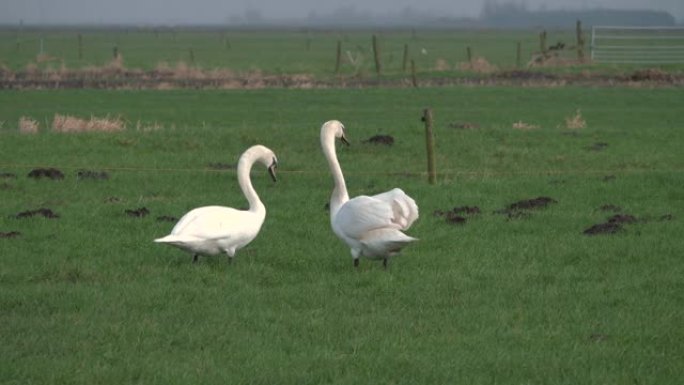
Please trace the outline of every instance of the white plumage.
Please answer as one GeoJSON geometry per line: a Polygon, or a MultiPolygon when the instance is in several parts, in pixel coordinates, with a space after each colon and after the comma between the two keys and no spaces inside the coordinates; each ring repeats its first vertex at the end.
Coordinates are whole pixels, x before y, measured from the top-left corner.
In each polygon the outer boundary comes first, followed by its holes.
{"type": "Polygon", "coordinates": [[[348,193],[335,148],[335,139],[339,137],[344,143],[349,144],[344,133],[344,126],[340,121],[333,120],[324,123],[321,129],[321,144],[323,152],[328,162],[334,181],[334,187],[330,200],[330,215],[331,225],[334,233],[350,247],[355,266],[358,266],[359,257],[363,256],[372,259],[383,259],[383,263],[386,268],[388,258],[399,253],[402,248],[417,239],[406,235],[402,231],[408,229],[419,216],[418,208],[414,200],[397,187],[384,193],[371,196],[364,195],[349,199],[348,193]]]}
{"type": "Polygon", "coordinates": [[[154,240],[156,242],[169,244],[190,252],[194,254],[193,261],[197,261],[198,255],[215,255],[225,251],[231,262],[236,251],[250,243],[258,234],[265,218],[266,210],[253,187],[250,178],[250,170],[256,161],[267,167],[272,179],[276,181],[275,172],[277,165],[277,158],[271,150],[261,145],[255,145],[246,150],[240,157],[237,168],[237,174],[239,185],[249,204],[249,210],[238,210],[230,207],[216,206],[207,206],[194,209],[183,216],[174,227],[169,235],[154,240]]]}

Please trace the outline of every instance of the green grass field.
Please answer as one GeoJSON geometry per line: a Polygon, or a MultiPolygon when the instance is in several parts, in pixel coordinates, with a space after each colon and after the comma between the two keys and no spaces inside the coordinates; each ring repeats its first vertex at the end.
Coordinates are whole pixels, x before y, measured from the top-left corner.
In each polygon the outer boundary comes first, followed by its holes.
{"type": "MultiPolygon", "coordinates": [[[[123,66],[132,69],[154,69],[162,63],[173,68],[179,63],[207,69],[228,68],[241,73],[259,71],[271,74],[309,74],[319,78],[333,77],[335,71],[337,42],[341,43],[342,58],[340,76],[375,77],[375,67],[372,45],[372,35],[378,38],[383,77],[404,75],[410,70],[410,60],[404,70],[404,46],[408,48],[407,59],[415,61],[417,72],[423,76],[465,76],[469,71],[460,70],[460,65],[468,61],[468,47],[474,60],[480,56],[501,70],[515,69],[517,65],[517,45],[520,44],[520,66],[526,66],[532,55],[540,50],[539,30],[502,31],[498,30],[422,30],[344,31],[296,30],[282,31],[216,30],[130,29],[92,30],[74,28],[70,30],[10,29],[0,30],[0,64],[14,71],[25,70],[30,63],[41,68],[58,69],[62,66],[71,69],[105,65],[112,60],[114,49],[123,57],[123,66]]],[[[562,59],[577,60],[577,54],[571,47],[575,45],[575,31],[549,30],[547,37],[547,47],[562,42],[568,47],[561,54],[562,59]]],[[[629,71],[643,66],[584,65],[548,67],[543,71],[570,72],[593,71],[616,72],[629,71]]],[[[672,64],[661,67],[668,70],[683,71],[683,65],[672,64]]],[[[590,40],[590,31],[586,30],[585,39],[590,40]]]]}
{"type": "Polygon", "coordinates": [[[16,238],[0,238],[0,382],[7,384],[119,384],[123,383],[206,384],[359,384],[678,384],[684,375],[684,261],[684,222],[683,89],[457,87],[434,89],[261,90],[251,91],[0,91],[0,232],[21,232],[16,238]],[[333,184],[317,142],[321,123],[333,117],[345,123],[352,146],[338,149],[351,195],[380,192],[398,185],[417,200],[422,216],[408,233],[421,239],[383,269],[380,263],[364,260],[355,272],[348,249],[332,233],[325,208],[333,184]],[[228,264],[225,257],[202,258],[197,265],[182,251],[151,242],[169,232],[174,222],[157,221],[157,216],[180,216],[193,207],[212,204],[245,207],[232,170],[212,170],[210,163],[234,164],[242,151],[256,142],[271,147],[280,158],[279,180],[274,184],[260,166],[251,173],[254,185],[269,210],[260,235],[228,264]],[[80,116],[120,116],[130,128],[120,133],[57,134],[45,128],[56,113],[80,116]],[[426,183],[424,131],[419,115],[427,105],[434,109],[439,179],[436,185],[426,183]],[[548,195],[558,203],[512,220],[496,212],[517,200],[548,195]],[[588,236],[581,232],[619,212],[639,219],[616,234],[588,236]],[[461,225],[450,224],[432,212],[467,205],[482,209],[461,225]],[[34,180],[26,175],[38,166],[61,169],[64,180],[34,180]],[[39,134],[20,134],[16,124],[21,116],[30,116],[42,125],[39,134]],[[15,218],[16,213],[43,207],[52,209],[60,218],[15,218]],[[588,127],[574,130],[563,128],[565,119],[579,109],[588,127]],[[394,146],[376,146],[362,141],[377,133],[394,136],[394,146]],[[108,172],[109,180],[78,180],[79,169],[108,172]],[[129,217],[123,211],[145,207],[151,212],[144,218],[129,217]],[[540,126],[532,130],[513,130],[513,122],[540,126]],[[137,121],[163,128],[147,131],[135,129],[137,121]],[[471,130],[451,127],[466,122],[480,126],[471,130]],[[621,207],[615,212],[600,209],[607,204],[621,207]]]}

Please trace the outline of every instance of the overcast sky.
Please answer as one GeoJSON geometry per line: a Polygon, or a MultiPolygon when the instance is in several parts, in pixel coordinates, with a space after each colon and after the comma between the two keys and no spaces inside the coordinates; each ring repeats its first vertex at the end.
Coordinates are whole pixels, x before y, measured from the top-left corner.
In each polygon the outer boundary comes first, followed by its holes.
{"type": "MultiPolygon", "coordinates": [[[[353,8],[357,11],[380,15],[395,14],[408,7],[422,12],[445,16],[464,17],[474,17],[479,15],[485,0],[325,0],[61,0],[0,0],[0,24],[18,24],[22,19],[25,24],[58,23],[127,23],[170,24],[222,23],[244,16],[248,9],[258,10],[265,19],[302,18],[313,12],[320,14],[328,14],[340,8],[353,8]]],[[[648,9],[668,11],[680,21],[684,21],[684,0],[498,0],[499,3],[508,2],[526,5],[529,10],[548,9],[614,8],[621,9],[648,9]]]]}

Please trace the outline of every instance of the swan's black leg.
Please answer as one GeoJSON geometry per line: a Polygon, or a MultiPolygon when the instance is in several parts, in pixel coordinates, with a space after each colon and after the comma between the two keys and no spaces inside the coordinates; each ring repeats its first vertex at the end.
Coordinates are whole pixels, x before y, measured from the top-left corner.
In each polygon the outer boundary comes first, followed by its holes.
{"type": "Polygon", "coordinates": [[[356,258],[353,263],[355,268],[358,268],[359,264],[359,260],[360,259],[356,258]]]}
{"type": "Polygon", "coordinates": [[[199,254],[198,256],[198,254],[194,254],[193,257],[193,263],[197,263],[198,261],[199,254]]]}

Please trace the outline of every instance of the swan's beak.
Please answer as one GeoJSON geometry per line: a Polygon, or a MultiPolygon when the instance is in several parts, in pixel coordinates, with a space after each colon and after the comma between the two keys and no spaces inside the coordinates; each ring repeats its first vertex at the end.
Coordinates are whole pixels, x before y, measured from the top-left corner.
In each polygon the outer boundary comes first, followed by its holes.
{"type": "Polygon", "coordinates": [[[350,146],[350,144],[345,135],[343,133],[342,136],[340,138],[341,141],[348,146],[350,146]]]}
{"type": "Polygon", "coordinates": [[[272,163],[268,168],[268,171],[274,182],[277,181],[276,175],[277,161],[274,159],[272,163]]]}

